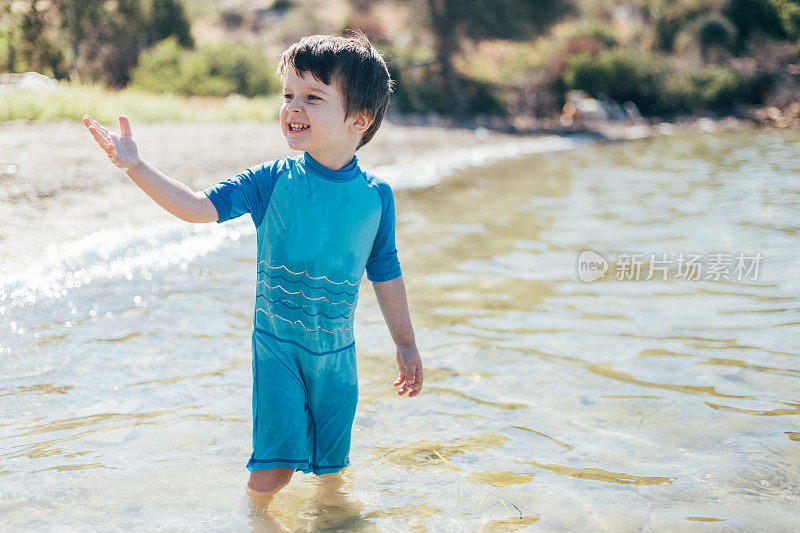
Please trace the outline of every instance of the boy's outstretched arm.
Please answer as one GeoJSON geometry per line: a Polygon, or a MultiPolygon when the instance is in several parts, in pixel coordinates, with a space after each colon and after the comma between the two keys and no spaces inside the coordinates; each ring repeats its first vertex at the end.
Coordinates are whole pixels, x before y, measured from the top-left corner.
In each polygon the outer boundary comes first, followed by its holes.
{"type": "Polygon", "coordinates": [[[143,160],[139,158],[137,146],[133,140],[129,119],[122,114],[119,118],[121,135],[117,135],[97,122],[86,114],[83,121],[99,145],[106,153],[113,164],[124,171],[139,187],[163,208],[180,219],[190,222],[214,222],[218,220],[218,214],[213,204],[204,193],[192,191],[188,186],[165,175],[143,160]]]}
{"type": "Polygon", "coordinates": [[[393,386],[403,386],[397,395],[401,395],[410,390],[408,397],[413,397],[421,393],[423,382],[423,365],[416,344],[407,301],[404,282],[401,275],[391,280],[380,282],[373,282],[373,287],[380,307],[388,328],[397,348],[397,361],[399,369],[399,375],[393,386]]]}

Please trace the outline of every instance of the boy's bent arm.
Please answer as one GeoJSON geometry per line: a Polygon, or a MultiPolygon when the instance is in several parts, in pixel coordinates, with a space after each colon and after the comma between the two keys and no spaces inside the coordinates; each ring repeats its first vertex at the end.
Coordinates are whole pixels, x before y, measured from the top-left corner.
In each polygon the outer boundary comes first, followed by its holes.
{"type": "Polygon", "coordinates": [[[124,171],[139,187],[163,208],[180,219],[190,222],[215,222],[219,218],[215,207],[209,198],[202,192],[194,192],[186,185],[167,176],[139,158],[137,145],[133,140],[129,120],[123,115],[119,117],[121,135],[117,135],[87,115],[82,120],[99,145],[106,153],[113,164],[124,171]]]}
{"type": "Polygon", "coordinates": [[[388,328],[397,348],[397,361],[399,369],[399,376],[393,385],[402,387],[398,394],[401,395],[410,390],[409,397],[417,396],[422,391],[423,377],[423,368],[421,360],[416,344],[408,306],[404,282],[401,275],[391,280],[380,282],[373,282],[373,287],[380,307],[388,328]]]}

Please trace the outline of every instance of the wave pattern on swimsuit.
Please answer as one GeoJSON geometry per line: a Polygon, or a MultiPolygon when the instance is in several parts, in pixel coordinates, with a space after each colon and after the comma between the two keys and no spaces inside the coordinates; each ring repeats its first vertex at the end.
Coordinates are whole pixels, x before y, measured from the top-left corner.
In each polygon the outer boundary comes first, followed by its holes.
{"type": "Polygon", "coordinates": [[[311,274],[306,270],[294,269],[282,264],[276,265],[261,260],[258,264],[258,275],[256,303],[256,311],[279,322],[271,321],[274,327],[281,330],[280,323],[290,325],[297,330],[302,329],[306,335],[321,332],[336,334],[352,332],[353,326],[353,317],[358,298],[358,288],[360,280],[353,282],[347,279],[338,281],[324,275],[311,274]]]}
{"type": "Polygon", "coordinates": [[[277,304],[282,304],[291,309],[302,309],[307,315],[312,316],[316,316],[321,315],[331,320],[349,318],[352,311],[346,313],[341,315],[333,316],[328,315],[322,312],[313,313],[306,311],[304,305],[289,305],[294,303],[293,301],[284,299],[285,300],[271,300],[263,295],[259,294],[256,299],[261,298],[265,300],[270,303],[277,304]]]}
{"type": "Polygon", "coordinates": [[[280,280],[289,283],[300,283],[310,289],[317,290],[324,290],[333,295],[338,295],[357,296],[359,290],[351,291],[344,290],[340,291],[333,291],[328,287],[313,286],[302,280],[292,280],[280,275],[272,275],[264,269],[262,269],[257,272],[263,274],[267,280],[272,281],[280,280]]]}
{"type": "Polygon", "coordinates": [[[278,265],[276,266],[268,264],[266,260],[259,262],[257,266],[265,265],[267,268],[272,269],[278,270],[282,269],[292,274],[297,275],[304,275],[313,280],[319,280],[323,279],[330,283],[337,285],[345,284],[356,287],[358,286],[360,281],[353,282],[346,280],[338,282],[332,280],[325,276],[314,277],[309,274],[305,270],[298,272],[294,272],[284,265],[278,265]]]}
{"type": "Polygon", "coordinates": [[[305,298],[311,301],[323,300],[327,301],[330,305],[343,305],[341,304],[353,305],[357,302],[357,298],[351,302],[351,301],[344,300],[336,302],[334,302],[322,296],[318,297],[311,297],[307,295],[301,290],[295,291],[293,292],[288,290],[279,284],[274,286],[269,285],[266,280],[258,281],[258,284],[262,284],[271,289],[279,289],[290,295],[300,295],[305,298]]]}
{"type": "Polygon", "coordinates": [[[329,330],[319,326],[315,328],[309,328],[300,320],[296,320],[292,321],[280,315],[276,314],[272,314],[260,307],[255,310],[260,311],[270,317],[277,318],[291,324],[298,324],[303,327],[306,331],[311,332],[323,331],[329,333],[334,333],[338,330],[339,331],[345,332],[349,331],[353,329],[352,323],[349,328],[344,329],[340,327],[336,327],[335,330],[329,330]]]}

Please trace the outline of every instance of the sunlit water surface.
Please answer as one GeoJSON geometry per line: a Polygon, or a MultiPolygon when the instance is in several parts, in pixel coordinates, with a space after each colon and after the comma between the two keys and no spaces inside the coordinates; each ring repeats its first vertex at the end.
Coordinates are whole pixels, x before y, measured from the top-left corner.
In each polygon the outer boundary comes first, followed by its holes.
{"type": "MultiPolygon", "coordinates": [[[[397,397],[391,383],[397,375],[393,347],[368,282],[363,282],[357,320],[360,400],[341,503],[315,499],[313,477],[298,473],[272,504],[272,514],[290,530],[437,531],[542,529],[597,530],[793,530],[800,515],[800,245],[800,131],[742,131],[664,137],[528,156],[462,172],[430,188],[396,190],[399,248],[426,378],[424,394],[411,400],[397,397]],[[681,279],[671,270],[667,279],[614,280],[615,258],[621,253],[683,253],[763,254],[757,280],[681,279]],[[612,261],[606,279],[584,284],[577,276],[578,253],[589,248],[612,261]]],[[[249,217],[229,224],[111,231],[62,250],[58,262],[5,276],[0,293],[0,520],[10,529],[184,529],[243,530],[266,523],[253,515],[244,488],[250,445],[250,336],[255,272],[255,241],[249,217]]]]}

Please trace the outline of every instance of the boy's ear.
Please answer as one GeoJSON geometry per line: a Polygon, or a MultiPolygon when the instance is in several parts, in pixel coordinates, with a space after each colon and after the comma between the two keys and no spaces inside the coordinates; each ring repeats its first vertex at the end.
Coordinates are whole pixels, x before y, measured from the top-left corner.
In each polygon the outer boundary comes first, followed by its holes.
{"type": "Polygon", "coordinates": [[[364,110],[357,112],[353,115],[351,125],[351,129],[358,133],[363,133],[371,126],[373,122],[373,118],[371,113],[367,110],[364,110]]]}

